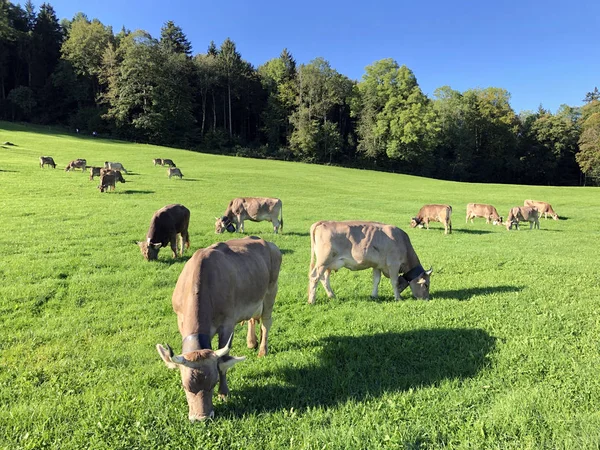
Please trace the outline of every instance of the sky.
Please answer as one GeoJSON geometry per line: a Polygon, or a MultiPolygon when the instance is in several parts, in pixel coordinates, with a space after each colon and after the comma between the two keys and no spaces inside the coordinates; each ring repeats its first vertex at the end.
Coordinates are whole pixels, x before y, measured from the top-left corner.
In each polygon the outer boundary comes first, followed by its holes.
{"type": "Polygon", "coordinates": [[[600,1],[536,0],[509,1],[499,0],[362,1],[316,0],[290,1],[203,1],[106,0],[91,2],[68,0],[46,0],[54,7],[59,19],[72,17],[79,11],[112,27],[116,34],[123,26],[130,30],[143,29],[158,39],[162,25],[170,19],[183,30],[192,44],[194,53],[204,53],[212,39],[219,46],[228,36],[234,41],[243,58],[257,67],[280,54],[286,47],[299,64],[308,63],[316,57],[324,57],[334,69],[352,79],[360,80],[367,66],[380,59],[391,58],[413,70],[422,90],[432,98],[436,88],[446,85],[459,91],[475,88],[498,87],[506,89],[511,95],[511,105],[515,111],[536,110],[541,105],[554,113],[561,104],[580,106],[586,93],[600,86],[600,1]]]}

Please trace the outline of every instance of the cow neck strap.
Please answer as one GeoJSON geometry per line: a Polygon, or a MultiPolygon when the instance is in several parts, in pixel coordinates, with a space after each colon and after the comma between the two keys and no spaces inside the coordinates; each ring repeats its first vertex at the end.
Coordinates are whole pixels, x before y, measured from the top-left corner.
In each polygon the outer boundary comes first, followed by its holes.
{"type": "Polygon", "coordinates": [[[211,349],[211,340],[209,335],[205,334],[190,334],[183,339],[182,344],[182,353],[185,353],[205,349],[211,349]]]}
{"type": "Polygon", "coordinates": [[[403,278],[408,282],[410,282],[421,275],[421,274],[425,272],[425,271],[421,264],[418,264],[418,265],[402,275],[403,278]]]}

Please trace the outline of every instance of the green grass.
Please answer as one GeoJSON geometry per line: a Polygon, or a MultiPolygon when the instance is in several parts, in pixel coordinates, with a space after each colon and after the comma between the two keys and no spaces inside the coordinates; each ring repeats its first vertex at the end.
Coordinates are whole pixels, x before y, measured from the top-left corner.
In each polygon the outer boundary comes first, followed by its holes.
{"type": "Polygon", "coordinates": [[[124,449],[147,448],[333,449],[418,448],[598,448],[600,444],[600,270],[597,263],[600,250],[600,189],[454,183],[400,175],[293,163],[225,157],[69,135],[43,129],[0,123],[0,140],[18,144],[0,151],[0,449],[124,449]],[[155,350],[155,343],[169,343],[178,351],[181,343],[170,299],[178,276],[192,252],[174,262],[164,249],[155,263],[145,261],[133,241],[144,238],[153,212],[166,204],[181,202],[191,210],[190,236],[193,251],[233,236],[214,235],[214,217],[222,214],[230,198],[241,196],[274,196],[283,199],[284,234],[272,235],[270,223],[246,223],[246,231],[273,241],[285,252],[270,337],[270,355],[260,359],[245,346],[245,330],[238,326],[232,353],[249,357],[229,372],[230,400],[215,402],[215,421],[190,424],[179,373],[167,370],[155,350]],[[383,278],[378,301],[370,299],[372,273],[342,270],[331,277],[337,299],[329,300],[319,285],[316,306],[307,305],[307,278],[310,255],[309,226],[319,219],[363,219],[392,223],[406,230],[424,266],[433,266],[430,302],[412,300],[407,289],[397,303],[388,280],[383,278]],[[502,215],[528,197],[549,201],[564,220],[541,220],[541,231],[511,231],[476,220],[474,225],[463,223],[467,202],[493,203],[502,215]],[[121,162],[132,172],[114,193],[101,194],[85,173],[64,173],[66,163],[80,157],[97,166],[108,160],[121,162]],[[454,209],[454,233],[445,237],[440,223],[428,230],[408,228],[410,219],[424,203],[450,203],[454,209]],[[173,158],[184,174],[183,181],[167,178],[166,169],[152,166],[152,157],[173,158]],[[59,165],[56,170],[38,168],[38,157],[51,154],[59,165]]]}

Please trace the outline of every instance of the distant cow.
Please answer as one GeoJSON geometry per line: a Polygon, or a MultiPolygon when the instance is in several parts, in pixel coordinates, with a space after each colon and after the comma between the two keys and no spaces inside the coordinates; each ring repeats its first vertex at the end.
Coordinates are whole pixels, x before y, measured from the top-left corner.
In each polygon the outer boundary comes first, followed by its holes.
{"type": "Polygon", "coordinates": [[[524,206],[535,207],[538,211],[539,215],[544,214],[546,220],[549,214],[555,221],[559,219],[557,214],[549,203],[541,201],[529,200],[524,200],[524,206]]]}
{"type": "Polygon", "coordinates": [[[167,173],[169,178],[171,178],[172,176],[179,177],[181,180],[183,176],[183,175],[180,170],[181,169],[177,168],[169,167],[167,173]]]}
{"type": "Polygon", "coordinates": [[[104,164],[104,168],[106,169],[117,170],[127,173],[128,173],[121,163],[117,162],[110,162],[106,161],[104,164]]]}
{"type": "Polygon", "coordinates": [[[160,158],[154,158],[153,161],[154,166],[159,165],[163,166],[163,160],[160,158]]]}
{"type": "Polygon", "coordinates": [[[174,160],[168,159],[162,159],[162,164],[160,165],[172,167],[176,167],[176,164],[172,161],[174,160]]]}
{"type": "Polygon", "coordinates": [[[452,225],[451,220],[452,208],[450,205],[438,204],[430,204],[428,205],[424,205],[419,211],[416,217],[412,218],[410,226],[412,228],[423,225],[429,230],[429,221],[440,222],[444,225],[446,235],[452,232],[452,225]]]}
{"type": "Polygon", "coordinates": [[[221,233],[225,231],[233,232],[233,225],[236,232],[244,232],[244,220],[249,220],[254,222],[267,221],[272,222],[275,233],[283,229],[282,203],[280,199],[276,198],[269,198],[247,197],[245,198],[236,198],[231,200],[224,214],[221,218],[216,218],[215,229],[215,233],[221,233]]]}
{"type": "Polygon", "coordinates": [[[539,223],[539,214],[537,209],[533,207],[522,207],[518,206],[510,209],[506,222],[506,226],[507,230],[511,230],[513,225],[515,225],[518,231],[520,222],[530,222],[530,231],[534,227],[538,229],[540,228],[539,223]]]}
{"type": "Polygon", "coordinates": [[[214,244],[210,247],[198,250],[185,265],[178,279],[172,298],[172,305],[177,317],[178,328],[183,339],[181,355],[175,356],[170,347],[156,346],[158,353],[168,368],[179,369],[188,405],[189,421],[200,421],[214,416],[212,397],[215,386],[219,382],[218,395],[225,399],[229,393],[226,375],[228,369],[246,358],[229,356],[234,328],[238,322],[250,319],[247,340],[248,347],[253,348],[258,344],[254,328],[255,319],[262,319],[259,357],[268,353],[268,335],[272,322],[272,313],[278,286],[278,279],[282,257],[276,245],[256,237],[248,237],[214,244]],[[219,350],[211,351],[211,339],[217,332],[219,350]]]}
{"type": "Polygon", "coordinates": [[[56,168],[56,165],[52,157],[48,156],[41,156],[40,159],[40,168],[43,168],[45,164],[46,165],[53,166],[51,167],[56,168]]]}
{"type": "Polygon", "coordinates": [[[137,243],[140,248],[142,253],[146,260],[157,260],[159,249],[170,244],[173,258],[177,257],[177,234],[180,235],[181,256],[183,256],[184,250],[184,243],[189,250],[190,243],[188,229],[190,217],[190,211],[184,206],[180,204],[172,204],[166,206],[155,212],[151,220],[150,226],[146,236],[146,241],[137,243]]]}
{"type": "Polygon", "coordinates": [[[75,170],[77,168],[81,169],[83,173],[86,169],[87,167],[87,163],[85,159],[77,159],[72,161],[66,166],[65,171],[75,170]]]}
{"type": "Polygon", "coordinates": [[[313,224],[310,229],[311,243],[311,260],[309,274],[308,302],[312,304],[315,300],[317,284],[321,282],[330,298],[334,297],[329,280],[331,271],[336,271],[343,267],[353,271],[373,268],[373,286],[372,297],[377,297],[381,273],[390,279],[396,301],[400,298],[401,292],[409,286],[417,299],[428,299],[431,270],[424,270],[414,250],[407,234],[397,227],[376,222],[348,221],[342,222],[320,221],[313,224]]]}
{"type": "Polygon", "coordinates": [[[100,184],[97,188],[102,192],[107,192],[111,187],[114,192],[116,183],[117,182],[126,183],[122,176],[120,171],[117,170],[113,171],[109,171],[103,172],[101,169],[100,174],[100,184]]]}
{"type": "Polygon", "coordinates": [[[476,217],[481,217],[486,219],[486,224],[489,224],[491,220],[495,226],[497,223],[498,225],[502,224],[503,220],[499,215],[495,207],[491,205],[487,204],[469,203],[466,209],[466,224],[470,219],[472,224],[474,223],[473,219],[476,217]]]}
{"type": "Polygon", "coordinates": [[[101,176],[103,168],[95,166],[91,166],[87,168],[89,168],[90,176],[89,180],[91,181],[93,180],[95,176],[101,176]]]}

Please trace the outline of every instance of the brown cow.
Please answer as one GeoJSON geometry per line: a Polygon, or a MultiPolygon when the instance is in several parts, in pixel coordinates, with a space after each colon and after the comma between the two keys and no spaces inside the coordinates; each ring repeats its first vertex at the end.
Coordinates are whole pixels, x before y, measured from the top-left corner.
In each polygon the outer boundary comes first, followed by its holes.
{"type": "Polygon", "coordinates": [[[105,169],[95,166],[90,166],[88,167],[90,170],[90,176],[89,180],[91,181],[93,180],[95,176],[100,176],[102,175],[102,171],[106,170],[105,169]]]}
{"type": "Polygon", "coordinates": [[[154,166],[159,165],[163,166],[163,160],[160,158],[154,158],[153,161],[154,166]]]}
{"type": "Polygon", "coordinates": [[[235,364],[244,360],[244,357],[236,358],[228,355],[236,323],[250,319],[247,340],[248,347],[253,348],[257,345],[253,319],[262,319],[259,357],[268,353],[268,333],[272,323],[272,312],[278,287],[278,279],[282,257],[276,245],[256,237],[248,237],[214,244],[210,247],[198,250],[185,265],[178,279],[172,298],[173,309],[177,315],[178,328],[182,337],[182,355],[175,356],[170,348],[157,344],[156,349],[169,369],[179,368],[189,410],[190,421],[203,420],[214,416],[212,397],[214,388],[219,381],[219,397],[226,398],[229,393],[226,376],[227,370],[235,364]],[[211,351],[211,338],[218,333],[219,350],[211,351]]]}
{"type": "Polygon", "coordinates": [[[172,161],[174,160],[168,159],[162,159],[162,161],[161,165],[166,166],[172,167],[176,167],[176,164],[172,161]]]}
{"type": "Polygon", "coordinates": [[[344,267],[353,271],[373,268],[373,286],[372,297],[377,297],[381,273],[390,279],[394,292],[394,296],[397,301],[402,291],[409,285],[414,296],[420,299],[428,299],[431,270],[425,271],[421,265],[408,236],[404,231],[394,226],[375,222],[349,221],[342,222],[328,221],[320,221],[313,224],[310,229],[311,241],[311,260],[309,274],[308,302],[312,304],[315,300],[317,284],[321,282],[330,298],[335,297],[329,282],[330,273],[344,267]]]}
{"type": "Polygon", "coordinates": [[[169,179],[173,176],[178,177],[181,179],[182,179],[183,175],[180,170],[181,169],[177,168],[169,167],[167,172],[169,179]]]}
{"type": "Polygon", "coordinates": [[[519,224],[522,220],[524,222],[526,221],[530,223],[530,231],[534,227],[538,229],[540,228],[539,223],[539,214],[537,209],[533,207],[522,207],[518,206],[510,209],[507,218],[506,222],[506,226],[507,230],[511,230],[513,225],[515,225],[517,230],[519,229],[519,224]]]}
{"type": "Polygon", "coordinates": [[[429,221],[440,222],[444,225],[446,235],[452,232],[452,225],[451,220],[452,208],[450,205],[438,204],[430,204],[428,205],[424,205],[419,211],[416,217],[413,217],[410,224],[411,228],[424,225],[429,230],[429,221]]]}
{"type": "Polygon", "coordinates": [[[105,169],[122,171],[123,172],[128,173],[121,163],[117,162],[113,162],[105,161],[104,166],[105,169]]]}
{"type": "Polygon", "coordinates": [[[173,254],[174,259],[177,255],[177,234],[180,235],[181,256],[183,256],[184,250],[184,243],[189,250],[190,244],[188,229],[190,216],[190,211],[184,206],[180,204],[172,204],[164,207],[154,213],[146,237],[146,241],[136,243],[140,248],[142,253],[146,260],[157,260],[159,249],[170,244],[173,254]]]}
{"type": "Polygon", "coordinates": [[[535,207],[538,211],[539,215],[544,214],[545,219],[547,219],[549,213],[554,220],[559,220],[557,213],[553,209],[549,203],[541,201],[529,200],[524,200],[524,206],[535,207]]]}
{"type": "Polygon", "coordinates": [[[222,233],[226,230],[230,232],[234,232],[234,225],[236,232],[244,232],[244,220],[249,220],[254,222],[267,221],[272,222],[275,233],[283,229],[282,203],[280,199],[274,198],[245,197],[231,200],[224,214],[221,218],[216,218],[215,227],[215,233],[222,233]]]}
{"type": "Polygon", "coordinates": [[[466,224],[470,219],[472,224],[474,223],[473,219],[476,217],[481,217],[486,219],[486,224],[489,224],[491,220],[494,225],[501,225],[503,221],[502,217],[500,217],[495,207],[492,205],[487,204],[469,203],[466,209],[466,224]]]}
{"type": "Polygon", "coordinates": [[[65,171],[76,170],[74,169],[79,168],[83,171],[82,172],[86,170],[87,166],[86,160],[84,159],[77,159],[72,161],[65,167],[65,171]]]}
{"type": "Polygon", "coordinates": [[[56,165],[52,157],[48,156],[41,156],[40,159],[40,168],[43,168],[45,164],[46,165],[53,166],[51,167],[56,168],[56,165]]]}
{"type": "Polygon", "coordinates": [[[100,169],[100,184],[97,188],[102,192],[107,192],[111,186],[113,191],[115,190],[115,186],[117,181],[125,184],[125,181],[121,174],[121,172],[117,170],[110,170],[100,169]]]}

